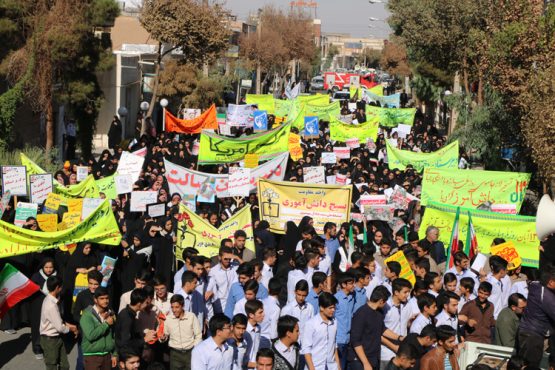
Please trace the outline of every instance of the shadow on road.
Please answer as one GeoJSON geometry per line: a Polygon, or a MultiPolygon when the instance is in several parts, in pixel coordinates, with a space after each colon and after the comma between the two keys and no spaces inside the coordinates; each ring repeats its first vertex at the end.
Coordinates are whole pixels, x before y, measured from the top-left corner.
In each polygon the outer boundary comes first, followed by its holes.
{"type": "Polygon", "coordinates": [[[0,343],[0,353],[5,354],[5,355],[0,356],[0,368],[7,364],[12,358],[25,352],[25,350],[29,344],[31,340],[31,333],[25,333],[16,338],[12,340],[0,343]]]}

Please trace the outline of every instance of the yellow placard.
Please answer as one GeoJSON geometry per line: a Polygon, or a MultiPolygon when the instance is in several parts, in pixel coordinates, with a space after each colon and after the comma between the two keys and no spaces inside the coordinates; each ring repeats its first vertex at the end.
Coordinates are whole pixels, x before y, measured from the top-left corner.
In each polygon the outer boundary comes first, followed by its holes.
{"type": "Polygon", "coordinates": [[[500,256],[508,262],[508,270],[513,270],[521,266],[522,260],[513,242],[509,241],[505,243],[490,247],[490,254],[500,256]]]}
{"type": "Polygon", "coordinates": [[[62,195],[57,194],[53,193],[49,193],[45,202],[45,207],[50,209],[56,211],[58,210],[61,203],[62,203],[63,197],[62,195]]]}
{"type": "Polygon", "coordinates": [[[83,198],[79,198],[75,199],[69,199],[67,200],[68,212],[71,213],[77,213],[77,212],[81,213],[82,211],[83,198]]]}
{"type": "Polygon", "coordinates": [[[41,230],[45,232],[50,232],[57,231],[58,222],[58,218],[57,214],[38,214],[37,217],[37,221],[41,230]]]}
{"type": "Polygon", "coordinates": [[[288,147],[289,152],[291,157],[294,161],[297,161],[304,156],[303,155],[302,149],[300,145],[300,135],[291,132],[289,136],[288,147]]]}
{"type": "Polygon", "coordinates": [[[324,223],[333,222],[339,225],[350,220],[350,211],[352,191],[352,185],[342,186],[315,184],[307,184],[295,182],[285,182],[271,181],[260,178],[258,184],[258,195],[260,203],[260,219],[268,221],[270,225],[270,231],[281,234],[285,233],[285,223],[293,220],[297,225],[304,216],[311,216],[314,221],[314,227],[319,234],[323,233],[324,223]]]}
{"type": "Polygon", "coordinates": [[[397,261],[401,266],[401,272],[399,277],[408,280],[414,286],[416,279],[414,273],[411,268],[409,263],[402,251],[398,251],[390,257],[384,260],[384,264],[391,261],[397,261]]]}
{"type": "Polygon", "coordinates": [[[257,154],[246,154],[245,157],[244,161],[245,165],[245,168],[255,168],[258,166],[259,162],[259,155],[257,154]]]}
{"type": "Polygon", "coordinates": [[[67,212],[63,214],[62,223],[59,225],[64,229],[68,229],[73,227],[79,224],[81,220],[81,213],[80,211],[78,212],[67,212]]]}

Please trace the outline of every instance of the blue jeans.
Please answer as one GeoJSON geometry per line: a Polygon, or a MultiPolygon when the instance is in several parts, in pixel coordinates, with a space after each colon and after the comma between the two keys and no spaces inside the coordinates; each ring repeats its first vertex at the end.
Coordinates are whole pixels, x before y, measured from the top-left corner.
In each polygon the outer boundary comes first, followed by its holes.
{"type": "Polygon", "coordinates": [[[348,370],[347,354],[348,350],[349,344],[337,344],[337,348],[339,357],[340,365],[342,370],[348,370]]]}

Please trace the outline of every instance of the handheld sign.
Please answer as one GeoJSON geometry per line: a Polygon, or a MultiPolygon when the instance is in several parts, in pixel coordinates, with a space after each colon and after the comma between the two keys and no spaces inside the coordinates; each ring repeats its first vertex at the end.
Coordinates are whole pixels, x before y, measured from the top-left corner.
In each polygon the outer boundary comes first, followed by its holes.
{"type": "Polygon", "coordinates": [[[319,136],[319,132],[318,117],[316,116],[307,116],[309,117],[304,117],[304,134],[305,138],[318,138],[319,136]]]}
{"type": "Polygon", "coordinates": [[[49,193],[52,193],[53,189],[53,179],[51,174],[35,174],[29,176],[30,192],[31,203],[41,204],[43,202],[47,199],[49,193]]]}
{"type": "Polygon", "coordinates": [[[267,111],[262,110],[262,111],[258,110],[254,112],[254,131],[267,131],[268,129],[268,118],[267,111]]]}
{"type": "Polygon", "coordinates": [[[27,196],[27,174],[25,166],[1,166],[2,188],[3,194],[9,190],[12,196],[27,196]]]}

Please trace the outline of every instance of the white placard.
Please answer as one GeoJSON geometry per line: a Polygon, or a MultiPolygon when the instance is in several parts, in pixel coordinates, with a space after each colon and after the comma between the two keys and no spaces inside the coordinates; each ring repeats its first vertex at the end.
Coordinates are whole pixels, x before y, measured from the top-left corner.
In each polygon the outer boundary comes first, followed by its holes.
{"type": "Polygon", "coordinates": [[[335,183],[338,185],[346,185],[347,181],[347,176],[345,175],[340,174],[336,174],[335,179],[335,183]]]}
{"type": "Polygon", "coordinates": [[[399,137],[404,138],[405,138],[410,134],[412,127],[412,126],[404,124],[400,124],[397,126],[397,130],[399,133],[399,137]],[[402,136],[403,135],[405,136],[402,136]]]}
{"type": "Polygon", "coordinates": [[[317,166],[315,167],[307,167],[303,168],[303,177],[304,183],[317,184],[325,184],[325,170],[324,166],[317,166]]]}
{"type": "Polygon", "coordinates": [[[32,217],[36,218],[37,215],[38,205],[33,203],[22,202],[18,202],[16,206],[16,212],[14,222],[15,225],[21,227],[26,223],[27,218],[32,217]]]}
{"type": "Polygon", "coordinates": [[[116,175],[114,178],[115,188],[116,186],[116,191],[118,195],[121,194],[131,193],[133,190],[133,182],[130,175],[116,175]]]}
{"type": "Polygon", "coordinates": [[[199,141],[195,140],[193,144],[193,145],[192,149],[191,154],[195,156],[199,154],[200,146],[200,145],[199,141]]]}
{"type": "Polygon", "coordinates": [[[158,193],[157,191],[133,191],[131,193],[130,212],[146,212],[146,206],[149,204],[157,203],[157,199],[158,193]]]}
{"type": "Polygon", "coordinates": [[[228,190],[229,196],[248,196],[250,191],[251,168],[231,167],[229,171],[228,190]]]}
{"type": "Polygon", "coordinates": [[[357,138],[351,138],[346,140],[346,146],[352,149],[359,148],[360,146],[360,140],[357,138]]]}
{"type": "Polygon", "coordinates": [[[157,204],[151,204],[147,206],[147,212],[150,217],[160,217],[165,216],[166,210],[166,204],[164,203],[161,203],[157,204]]]}
{"type": "Polygon", "coordinates": [[[478,273],[479,273],[482,268],[486,265],[488,258],[487,256],[481,253],[478,253],[471,267],[471,269],[478,273]]]}
{"type": "Polygon", "coordinates": [[[79,182],[83,181],[87,178],[88,174],[88,167],[86,166],[78,166],[77,169],[76,178],[77,176],[77,182],[79,182]]]}
{"type": "Polygon", "coordinates": [[[348,108],[350,112],[355,112],[357,109],[357,104],[355,103],[348,103],[348,108]]]}
{"type": "Polygon", "coordinates": [[[48,194],[53,191],[53,181],[52,174],[37,174],[29,176],[30,180],[30,193],[31,203],[40,204],[47,198],[48,194]]]}
{"type": "Polygon", "coordinates": [[[516,215],[517,213],[516,204],[492,204],[491,209],[492,212],[507,214],[511,214],[516,215]]]}
{"type": "Polygon", "coordinates": [[[201,115],[201,109],[184,108],[182,111],[183,119],[190,120],[196,118],[201,115]]]}
{"type": "Polygon", "coordinates": [[[220,123],[219,126],[219,131],[221,135],[230,136],[232,136],[231,130],[231,126],[228,125],[224,123],[220,123]]]}
{"type": "Polygon", "coordinates": [[[116,173],[119,175],[130,175],[133,183],[138,180],[144,163],[145,158],[128,152],[124,151],[121,156],[116,173]]]}
{"type": "Polygon", "coordinates": [[[106,199],[94,198],[84,198],[83,201],[82,206],[81,219],[83,220],[85,219],[99,207],[105,200],[106,199]]]}
{"type": "Polygon", "coordinates": [[[334,175],[330,175],[332,176],[326,176],[326,183],[331,185],[335,185],[336,183],[336,176],[334,175]]]}
{"type": "Polygon", "coordinates": [[[365,193],[360,196],[359,201],[361,206],[386,205],[386,196],[384,195],[372,195],[365,193]]]}
{"type": "Polygon", "coordinates": [[[337,159],[349,159],[350,157],[350,148],[348,147],[334,147],[333,149],[337,159]]]}
{"type": "Polygon", "coordinates": [[[253,112],[258,109],[256,105],[241,105],[229,104],[227,108],[226,117],[226,125],[238,127],[253,127],[254,121],[253,112]]]}
{"type": "Polygon", "coordinates": [[[336,164],[337,160],[336,154],[333,152],[323,152],[321,158],[321,163],[324,164],[336,164]]]}
{"type": "Polygon", "coordinates": [[[1,166],[2,186],[2,192],[4,193],[9,190],[12,196],[27,196],[27,187],[26,166],[1,166]]]}

